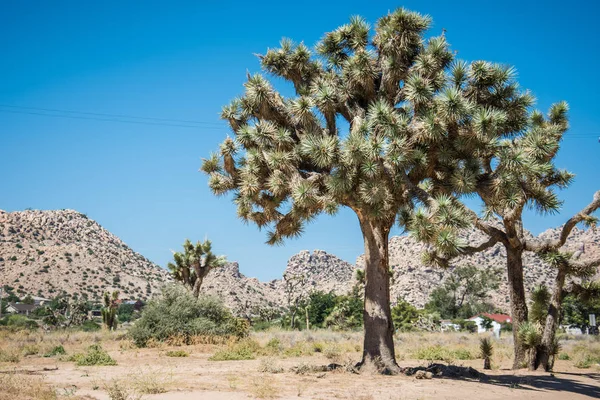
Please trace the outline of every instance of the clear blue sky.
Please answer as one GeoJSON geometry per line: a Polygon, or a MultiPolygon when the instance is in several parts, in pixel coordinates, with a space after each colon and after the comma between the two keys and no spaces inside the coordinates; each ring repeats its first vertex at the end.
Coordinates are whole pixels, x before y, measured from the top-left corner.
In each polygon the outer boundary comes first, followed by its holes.
{"type": "Polygon", "coordinates": [[[72,208],[87,214],[143,255],[164,266],[185,239],[212,238],[216,252],[240,262],[242,273],[264,279],[279,278],[289,257],[303,249],[324,249],[353,263],[362,250],[362,240],[357,221],[351,212],[343,211],[333,218],[324,216],[309,226],[304,237],[273,248],[264,244],[266,234],[236,219],[234,206],[225,199],[211,196],[205,176],[197,171],[202,159],[215,149],[228,132],[225,123],[218,118],[221,107],[241,92],[246,72],[260,69],[254,55],[276,46],[283,35],[313,46],[323,33],[345,23],[350,15],[360,14],[373,24],[380,15],[401,5],[434,17],[431,35],[438,35],[443,27],[459,58],[467,60],[484,59],[516,66],[522,86],[533,90],[543,111],[554,101],[565,100],[570,103],[571,130],[564,142],[558,164],[578,174],[575,184],[562,195],[566,199],[563,214],[549,217],[528,216],[527,227],[536,233],[564,222],[566,216],[588,203],[594,191],[600,188],[600,113],[598,67],[600,60],[599,4],[591,1],[549,2],[425,1],[388,2],[322,1],[292,2],[168,1],[0,1],[0,178],[0,210],[72,208]],[[102,116],[77,113],[78,118],[40,116],[48,111],[6,107],[14,106],[197,121],[205,123],[191,127],[101,121],[102,116]]]}

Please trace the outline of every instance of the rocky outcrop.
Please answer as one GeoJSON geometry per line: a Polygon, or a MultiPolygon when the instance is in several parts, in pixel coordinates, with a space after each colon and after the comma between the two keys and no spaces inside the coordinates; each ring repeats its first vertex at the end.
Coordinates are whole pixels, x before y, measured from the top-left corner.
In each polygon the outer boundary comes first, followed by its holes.
{"type": "MultiPolygon", "coordinates": [[[[104,290],[120,289],[122,298],[147,299],[163,284],[172,280],[167,272],[132,250],[118,238],[84,215],[72,210],[56,211],[0,212],[0,284],[12,286],[18,293],[28,293],[51,297],[64,291],[69,294],[97,300],[104,290]]],[[[356,283],[356,269],[364,267],[364,259],[361,255],[353,265],[321,250],[300,252],[289,259],[282,279],[264,282],[241,275],[237,261],[211,271],[203,283],[202,292],[220,297],[236,314],[246,316],[258,314],[260,310],[284,308],[288,302],[286,287],[290,280],[299,279],[303,282],[294,293],[304,295],[313,290],[347,294],[356,283]]],[[[390,266],[393,274],[391,289],[392,303],[400,297],[421,308],[427,301],[432,290],[444,282],[452,271],[423,265],[420,260],[425,247],[409,236],[391,237],[389,245],[390,266]]],[[[500,310],[508,311],[509,300],[505,272],[505,250],[500,244],[483,252],[454,260],[453,266],[471,264],[481,268],[496,270],[501,282],[500,288],[490,294],[490,301],[500,310]]],[[[565,247],[571,251],[584,250],[582,259],[600,256],[600,231],[575,229],[565,247]]],[[[525,284],[528,291],[543,283],[551,285],[555,271],[536,256],[525,254],[525,284]]],[[[486,239],[477,229],[464,232],[464,237],[471,243],[480,243],[486,239]]],[[[543,238],[557,238],[560,230],[548,230],[539,236],[543,238]]]]}
{"type": "Polygon", "coordinates": [[[98,300],[104,291],[119,290],[121,299],[148,299],[166,282],[170,281],[170,276],[166,271],[131,249],[117,237],[83,214],[72,210],[41,211],[37,210],[9,212],[0,211],[0,285],[9,285],[18,294],[31,294],[46,297],[53,297],[62,293],[80,298],[98,300]]]}

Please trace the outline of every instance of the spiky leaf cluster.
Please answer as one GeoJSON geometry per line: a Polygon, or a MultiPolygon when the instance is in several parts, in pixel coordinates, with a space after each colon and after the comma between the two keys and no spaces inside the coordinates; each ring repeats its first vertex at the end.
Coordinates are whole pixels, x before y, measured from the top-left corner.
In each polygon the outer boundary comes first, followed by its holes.
{"type": "Polygon", "coordinates": [[[262,67],[268,74],[290,82],[296,91],[293,96],[285,97],[261,74],[249,76],[242,96],[223,108],[222,117],[227,120],[235,136],[225,140],[218,153],[205,160],[201,169],[210,176],[209,184],[215,194],[233,193],[239,217],[260,227],[269,227],[269,243],[274,244],[301,233],[304,225],[321,212],[335,213],[340,205],[350,207],[362,218],[390,227],[401,210],[410,209],[418,199],[419,185],[426,181],[431,192],[468,194],[477,189],[477,178],[486,164],[486,158],[498,148],[500,139],[515,136],[527,127],[531,96],[520,91],[513,78],[513,69],[484,62],[465,63],[455,60],[444,35],[427,39],[424,35],[430,24],[430,17],[399,9],[379,19],[373,30],[362,18],[353,17],[349,23],[325,34],[313,52],[304,45],[284,40],[279,47],[259,56],[262,67]]]}
{"type": "Polygon", "coordinates": [[[224,265],[226,261],[224,257],[214,255],[212,252],[212,243],[208,239],[203,242],[198,242],[194,245],[190,240],[186,239],[183,245],[183,252],[173,252],[174,263],[168,263],[167,267],[170,271],[173,278],[191,289],[193,289],[198,279],[203,279],[211,269],[224,265]]]}

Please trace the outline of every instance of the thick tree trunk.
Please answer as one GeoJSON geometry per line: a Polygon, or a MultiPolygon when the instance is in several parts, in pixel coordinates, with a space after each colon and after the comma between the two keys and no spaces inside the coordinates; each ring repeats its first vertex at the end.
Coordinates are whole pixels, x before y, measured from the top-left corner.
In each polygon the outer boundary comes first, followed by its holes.
{"type": "Polygon", "coordinates": [[[198,298],[199,296],[200,290],[202,283],[203,279],[199,277],[195,281],[192,293],[195,298],[198,298]]]}
{"type": "Polygon", "coordinates": [[[524,285],[523,272],[522,255],[523,251],[520,249],[513,249],[510,245],[506,247],[507,253],[507,267],[508,283],[511,306],[511,314],[513,327],[514,349],[514,354],[513,369],[520,369],[524,362],[526,357],[525,350],[520,342],[518,334],[520,325],[528,320],[528,313],[524,285]]]}
{"type": "Polygon", "coordinates": [[[546,371],[550,371],[553,366],[553,350],[556,332],[558,325],[561,310],[562,294],[563,289],[567,273],[564,267],[560,267],[558,271],[555,281],[546,319],[541,346],[539,347],[534,367],[536,369],[541,366],[546,371]]]}
{"type": "Polygon", "coordinates": [[[365,220],[360,220],[365,246],[365,300],[363,316],[364,320],[364,340],[363,359],[359,365],[375,365],[381,373],[394,374],[400,371],[395,359],[395,353],[393,339],[393,324],[391,315],[390,302],[388,252],[389,227],[382,227],[365,220]]]}

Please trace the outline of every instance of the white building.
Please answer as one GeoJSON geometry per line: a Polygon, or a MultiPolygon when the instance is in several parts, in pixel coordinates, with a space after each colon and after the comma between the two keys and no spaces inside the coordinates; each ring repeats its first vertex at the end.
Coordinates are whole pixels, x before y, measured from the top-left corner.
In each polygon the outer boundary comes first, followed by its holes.
{"type": "Polygon", "coordinates": [[[499,333],[503,324],[507,323],[511,323],[511,319],[510,316],[502,314],[495,314],[483,313],[476,316],[469,318],[469,321],[472,321],[476,323],[478,329],[477,332],[482,333],[490,330],[495,333],[499,333]],[[483,325],[484,321],[484,316],[492,320],[492,329],[486,329],[483,325]]]}

